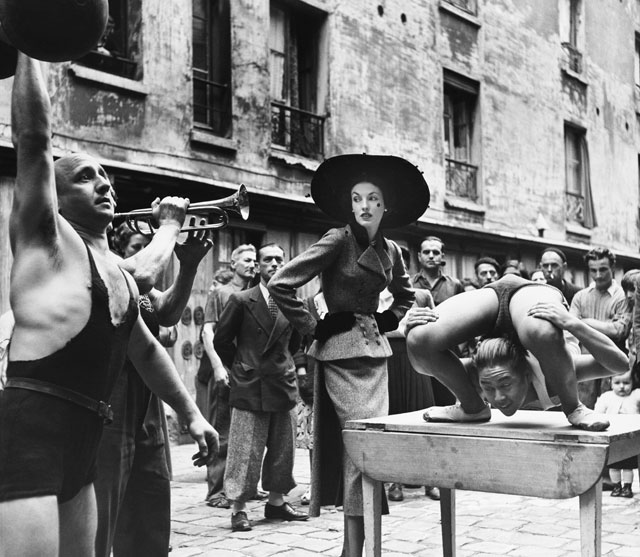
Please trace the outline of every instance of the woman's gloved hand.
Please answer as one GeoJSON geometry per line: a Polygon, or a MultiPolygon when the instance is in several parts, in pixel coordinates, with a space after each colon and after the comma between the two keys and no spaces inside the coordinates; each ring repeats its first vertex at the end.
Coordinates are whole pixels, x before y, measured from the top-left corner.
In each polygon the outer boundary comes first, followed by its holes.
{"type": "Polygon", "coordinates": [[[381,313],[376,312],[374,315],[380,333],[384,333],[396,330],[399,325],[399,321],[396,315],[391,310],[387,310],[381,313]]]}
{"type": "Polygon", "coordinates": [[[355,322],[355,315],[353,312],[344,311],[327,314],[322,320],[318,321],[314,334],[314,338],[320,342],[324,342],[332,336],[338,333],[347,331],[351,329],[355,322]]]}

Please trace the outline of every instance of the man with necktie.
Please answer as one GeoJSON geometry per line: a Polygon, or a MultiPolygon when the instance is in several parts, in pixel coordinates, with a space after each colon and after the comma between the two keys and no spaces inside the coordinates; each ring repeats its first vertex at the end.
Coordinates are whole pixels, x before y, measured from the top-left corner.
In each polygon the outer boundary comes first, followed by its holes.
{"type": "Polygon", "coordinates": [[[272,276],[284,263],[284,250],[274,243],[264,245],[258,250],[259,284],[252,288],[232,294],[220,317],[214,338],[214,348],[229,371],[230,389],[229,403],[232,408],[224,488],[231,505],[231,523],[233,531],[247,531],[252,529],[245,510],[246,502],[254,496],[261,474],[263,488],[270,493],[264,512],[265,517],[286,520],[307,520],[308,515],[295,509],[284,500],[284,495],[297,485],[293,477],[296,429],[296,366],[293,355],[298,350],[300,338],[270,297],[266,286],[272,276]]]}

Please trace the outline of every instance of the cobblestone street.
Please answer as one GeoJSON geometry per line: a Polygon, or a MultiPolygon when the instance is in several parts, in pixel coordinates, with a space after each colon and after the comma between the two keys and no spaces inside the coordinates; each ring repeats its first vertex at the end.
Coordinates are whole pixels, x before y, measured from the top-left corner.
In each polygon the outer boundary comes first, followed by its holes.
{"type": "MultiPolygon", "coordinates": [[[[251,532],[232,533],[230,527],[230,510],[207,507],[203,501],[206,493],[205,471],[191,467],[191,455],[196,451],[192,445],[173,445],[174,481],[172,485],[172,557],[210,556],[215,557],[309,557],[319,555],[339,557],[342,543],[343,514],[330,508],[323,509],[321,516],[302,523],[290,523],[263,519],[263,502],[252,502],[248,507],[248,515],[254,526],[251,532]]],[[[519,557],[567,557],[580,555],[578,499],[552,500],[464,491],[457,491],[456,499],[457,556],[464,557],[508,556],[519,557]]],[[[406,489],[404,502],[390,503],[391,514],[382,519],[384,557],[416,556],[427,557],[442,555],[440,532],[439,504],[425,497],[422,489],[406,489]]],[[[608,492],[603,492],[603,510],[602,555],[608,557],[637,557],[640,553],[640,494],[632,499],[611,498],[608,492]]],[[[295,475],[299,485],[287,499],[297,507],[309,481],[308,451],[297,449],[295,475]]],[[[634,492],[640,492],[637,476],[633,483],[634,492]]]]}

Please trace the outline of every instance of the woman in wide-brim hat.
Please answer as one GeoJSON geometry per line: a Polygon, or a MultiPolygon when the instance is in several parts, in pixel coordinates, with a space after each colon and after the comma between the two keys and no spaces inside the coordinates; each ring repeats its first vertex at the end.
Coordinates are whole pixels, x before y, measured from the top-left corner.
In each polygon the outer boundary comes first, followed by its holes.
{"type": "Polygon", "coordinates": [[[364,537],[362,503],[361,475],[343,450],[340,431],[348,420],[380,416],[388,413],[387,359],[392,353],[384,333],[396,329],[399,321],[413,303],[414,295],[398,244],[382,236],[381,228],[396,228],[410,224],[423,214],[429,204],[429,189],[420,171],[408,161],[395,156],[343,155],[325,160],[316,171],[311,184],[312,197],[321,210],[345,226],[329,230],[320,240],[280,269],[269,282],[268,290],[286,317],[301,333],[315,338],[308,352],[319,363],[315,381],[314,420],[314,447],[310,514],[318,517],[320,506],[330,504],[343,505],[345,518],[345,555],[361,555],[364,537]],[[319,275],[329,314],[318,322],[296,295],[296,289],[319,275]],[[389,310],[377,314],[380,293],[386,286],[394,298],[389,310]]]}

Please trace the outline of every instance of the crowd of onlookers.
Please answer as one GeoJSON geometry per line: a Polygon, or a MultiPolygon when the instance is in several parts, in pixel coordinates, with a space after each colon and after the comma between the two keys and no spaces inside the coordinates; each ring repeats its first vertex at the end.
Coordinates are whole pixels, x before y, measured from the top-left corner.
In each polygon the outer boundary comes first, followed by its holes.
{"type": "MultiPolygon", "coordinates": [[[[568,280],[567,258],[563,251],[554,247],[543,248],[535,268],[529,269],[518,259],[506,259],[502,264],[492,257],[480,257],[474,264],[475,276],[456,278],[445,273],[445,244],[439,237],[428,236],[421,242],[417,255],[418,271],[411,274],[411,283],[417,294],[417,304],[435,308],[446,299],[469,290],[481,288],[505,275],[513,274],[537,283],[546,283],[559,289],[563,294],[570,312],[609,337],[630,356],[629,378],[594,380],[580,384],[580,399],[592,409],[601,394],[617,389],[617,383],[628,383],[629,394],[640,385],[635,373],[636,336],[633,324],[633,311],[635,296],[635,278],[639,277],[640,270],[633,269],[625,273],[620,283],[614,280],[616,257],[609,249],[594,248],[583,257],[591,282],[583,289],[568,280]]],[[[234,249],[229,269],[221,269],[216,274],[208,298],[202,335],[205,351],[196,382],[199,402],[205,414],[221,434],[221,452],[209,468],[207,502],[210,506],[228,508],[230,504],[224,489],[224,477],[229,437],[230,416],[228,375],[214,348],[215,330],[222,312],[231,294],[256,285],[260,275],[253,266],[259,267],[259,251],[247,244],[234,249]]],[[[422,409],[430,405],[445,405],[455,401],[455,397],[437,381],[413,371],[407,359],[405,341],[401,329],[388,335],[394,355],[388,360],[390,414],[422,409]]],[[[300,349],[295,357],[299,395],[297,409],[298,418],[297,433],[298,445],[312,450],[313,358],[306,358],[300,349]]],[[[321,291],[304,302],[320,319],[326,313],[321,291]]],[[[458,347],[460,357],[472,357],[478,339],[470,339],[458,347]]],[[[403,500],[402,485],[392,484],[389,489],[390,500],[403,500]]],[[[437,488],[426,485],[425,494],[434,499],[440,498],[437,488]]],[[[411,258],[409,251],[402,247],[405,265],[409,270],[411,258]]],[[[387,293],[382,292],[379,312],[384,310],[387,293]]],[[[308,491],[302,498],[302,504],[308,504],[311,495],[308,491]]],[[[253,497],[260,498],[265,495],[258,490],[253,497]]]]}
{"type": "MultiPolygon", "coordinates": [[[[640,273],[640,269],[632,269],[625,272],[619,284],[615,279],[616,257],[608,248],[593,248],[585,254],[584,259],[590,281],[586,287],[582,288],[568,281],[567,257],[563,251],[554,247],[548,247],[542,250],[536,267],[530,270],[518,259],[507,259],[502,265],[492,257],[481,257],[475,263],[475,277],[458,279],[443,274],[444,258],[444,243],[438,237],[427,237],[421,244],[418,254],[419,271],[412,277],[413,287],[430,290],[435,307],[446,299],[463,291],[482,287],[508,274],[514,274],[537,283],[544,283],[558,288],[563,294],[570,312],[584,322],[607,336],[622,350],[629,355],[630,364],[627,373],[610,378],[582,382],[578,384],[580,400],[589,407],[608,414],[625,413],[640,413],[640,376],[636,362],[637,344],[640,339],[636,330],[640,325],[640,321],[634,312],[637,297],[636,286],[640,273]]],[[[611,487],[613,496],[631,497],[632,469],[637,467],[637,458],[610,466],[611,485],[605,480],[605,487],[611,487]]],[[[460,356],[473,356],[477,339],[471,339],[459,346],[460,356]]],[[[402,499],[401,487],[395,484],[390,487],[390,499],[402,499]]],[[[446,400],[438,399],[437,392],[433,402],[446,405],[446,400]]]]}

